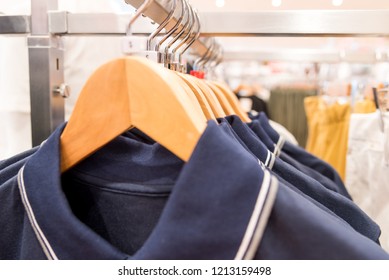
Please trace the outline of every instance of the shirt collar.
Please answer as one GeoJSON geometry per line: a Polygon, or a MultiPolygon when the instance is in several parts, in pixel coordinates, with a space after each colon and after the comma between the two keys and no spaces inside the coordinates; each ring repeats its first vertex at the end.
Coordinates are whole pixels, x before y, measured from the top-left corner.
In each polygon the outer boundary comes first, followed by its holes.
{"type": "Polygon", "coordinates": [[[247,125],[240,120],[239,117],[235,116],[230,116],[226,117],[226,119],[230,124],[232,128],[238,136],[247,146],[260,161],[265,162],[268,156],[269,152],[267,148],[247,125]]]}
{"type": "Polygon", "coordinates": [[[280,137],[280,136],[271,126],[267,117],[265,113],[261,112],[257,117],[261,125],[270,138],[272,139],[274,143],[277,143],[280,137]]]}
{"type": "Polygon", "coordinates": [[[275,144],[272,140],[267,134],[262,127],[258,120],[253,120],[252,122],[247,125],[252,129],[252,130],[260,139],[266,146],[271,152],[274,152],[276,144],[275,146],[275,144]]]}
{"type": "Polygon", "coordinates": [[[214,122],[209,122],[190,159],[184,166],[180,173],[158,223],[149,238],[135,255],[129,256],[114,247],[77,219],[73,214],[62,190],[60,176],[60,138],[64,125],[57,129],[46,142],[28,161],[19,174],[19,187],[23,202],[33,229],[42,248],[48,259],[123,259],[127,258],[142,259],[245,259],[253,257],[260,241],[273,205],[278,185],[276,179],[272,177],[268,171],[262,169],[256,160],[237,143],[229,138],[214,122]]]}

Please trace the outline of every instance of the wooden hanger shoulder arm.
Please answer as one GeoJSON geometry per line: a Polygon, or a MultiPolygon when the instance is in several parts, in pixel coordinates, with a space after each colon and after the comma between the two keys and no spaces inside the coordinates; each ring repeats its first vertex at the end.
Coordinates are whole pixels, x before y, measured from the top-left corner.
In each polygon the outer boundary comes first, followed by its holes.
{"type": "Polygon", "coordinates": [[[186,94],[170,75],[174,75],[153,62],[137,57],[128,57],[112,61],[102,66],[90,77],[82,90],[70,119],[61,136],[61,172],[67,170],[88,156],[131,127],[136,127],[184,160],[188,160],[197,142],[206,126],[206,118],[196,110],[186,94]]]}

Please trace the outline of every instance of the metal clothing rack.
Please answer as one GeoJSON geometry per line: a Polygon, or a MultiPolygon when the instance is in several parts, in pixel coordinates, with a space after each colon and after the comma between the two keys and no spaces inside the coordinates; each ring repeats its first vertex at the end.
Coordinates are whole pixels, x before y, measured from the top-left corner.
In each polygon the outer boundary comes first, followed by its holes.
{"type": "Polygon", "coordinates": [[[274,61],[291,62],[326,63],[332,64],[341,62],[354,63],[364,63],[369,64],[377,62],[389,62],[389,53],[385,52],[380,52],[375,50],[365,51],[354,51],[334,50],[325,50],[295,49],[295,50],[257,51],[228,51],[223,53],[223,61],[227,62],[230,61],[274,61]]]}
{"type": "Polygon", "coordinates": [[[31,125],[32,131],[32,141],[34,146],[38,145],[44,141],[58,125],[64,121],[64,101],[62,96],[66,95],[66,87],[64,87],[64,69],[63,67],[64,55],[61,38],[55,34],[49,33],[49,16],[48,11],[58,9],[58,0],[31,0],[31,16],[0,16],[0,34],[27,34],[27,39],[29,62],[30,86],[31,125]]]}
{"type": "MultiPolygon", "coordinates": [[[[64,82],[62,36],[97,34],[124,34],[131,15],[103,14],[73,14],[57,10],[58,6],[58,0],[31,0],[31,16],[8,16],[0,15],[0,34],[27,34],[29,53],[32,133],[33,145],[40,144],[64,118],[64,102],[62,96],[67,96],[67,89],[64,82]]],[[[305,10],[301,11],[207,13],[200,14],[202,37],[227,36],[251,37],[262,36],[281,36],[304,37],[310,36],[325,37],[359,37],[363,36],[378,37],[389,37],[389,10],[339,11],[320,11],[305,10]]],[[[167,17],[170,0],[155,0],[145,13],[147,17],[159,24],[167,17]]],[[[137,21],[133,29],[133,34],[147,34],[154,29],[148,20],[137,21]]],[[[202,57],[207,51],[207,45],[203,38],[199,38],[191,47],[192,52],[202,57]]],[[[309,54],[300,54],[300,58],[314,59],[320,56],[330,60],[339,60],[339,54],[335,53],[323,55],[323,53],[309,54]]],[[[342,61],[347,61],[348,57],[354,61],[373,62],[377,60],[374,54],[362,57],[356,54],[344,57],[342,61]]],[[[258,53],[226,53],[226,59],[237,56],[248,59],[258,57],[258,53]]],[[[138,9],[144,0],[126,0],[127,3],[138,9]]],[[[275,56],[287,58],[286,54],[262,53],[270,58],[275,56]]],[[[173,19],[170,25],[174,25],[177,19],[173,19]]]]}
{"type": "Polygon", "coordinates": [[[203,13],[201,17],[203,25],[202,34],[209,36],[273,36],[310,37],[308,36],[323,37],[371,36],[373,37],[389,35],[389,10],[294,10],[292,11],[245,12],[214,13],[216,12],[203,13]]]}

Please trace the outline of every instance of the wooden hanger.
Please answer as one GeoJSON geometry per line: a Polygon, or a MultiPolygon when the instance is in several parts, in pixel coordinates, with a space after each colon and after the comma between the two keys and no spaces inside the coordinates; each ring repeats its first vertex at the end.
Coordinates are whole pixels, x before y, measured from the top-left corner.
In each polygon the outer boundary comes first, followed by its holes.
{"type": "Polygon", "coordinates": [[[127,57],[114,60],[102,66],[90,77],[82,90],[70,119],[61,136],[61,171],[64,172],[124,132],[132,127],[136,127],[172,152],[184,161],[188,160],[206,126],[206,118],[189,98],[175,75],[157,64],[140,57],[127,57]]]}
{"type": "Polygon", "coordinates": [[[216,117],[210,105],[204,95],[204,94],[196,83],[192,80],[190,75],[184,74],[179,72],[175,72],[175,74],[179,76],[190,88],[191,90],[194,94],[198,101],[205,116],[206,116],[207,120],[211,119],[216,120],[216,117]]]}
{"type": "Polygon", "coordinates": [[[209,114],[203,107],[201,103],[198,99],[195,93],[187,83],[179,76],[178,76],[176,71],[170,70],[166,70],[169,71],[173,74],[174,78],[179,85],[184,91],[188,97],[194,105],[194,109],[199,110],[199,112],[197,113],[203,114],[206,118],[208,120],[212,119],[207,117],[209,114]]]}
{"type": "Polygon", "coordinates": [[[251,122],[251,120],[248,116],[246,112],[243,110],[237,97],[236,96],[228,86],[222,83],[214,81],[211,81],[215,86],[219,88],[226,98],[236,113],[237,116],[244,122],[251,122]]]}
{"type": "Polygon", "coordinates": [[[202,93],[204,94],[204,96],[212,110],[214,114],[217,118],[222,118],[226,116],[227,115],[224,111],[218,100],[215,95],[212,91],[204,82],[204,81],[198,78],[189,75],[186,77],[190,80],[200,88],[202,93]]]}
{"type": "Polygon", "coordinates": [[[235,115],[237,114],[224,95],[219,88],[209,81],[203,80],[212,91],[215,95],[222,107],[224,111],[228,115],[235,115]]]}

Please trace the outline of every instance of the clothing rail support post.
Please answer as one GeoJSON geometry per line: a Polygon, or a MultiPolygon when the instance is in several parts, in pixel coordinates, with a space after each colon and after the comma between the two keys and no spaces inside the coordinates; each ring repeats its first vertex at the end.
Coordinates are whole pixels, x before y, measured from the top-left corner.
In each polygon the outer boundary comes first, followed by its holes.
{"type": "Polygon", "coordinates": [[[31,33],[27,38],[29,58],[30,88],[31,121],[32,135],[32,142],[33,146],[41,144],[64,119],[64,99],[57,91],[64,83],[64,52],[60,36],[51,35],[49,32],[49,22],[48,11],[58,9],[58,0],[31,0],[31,33]]]}

